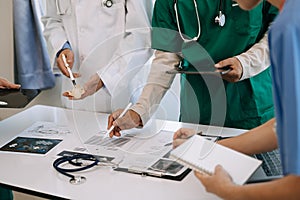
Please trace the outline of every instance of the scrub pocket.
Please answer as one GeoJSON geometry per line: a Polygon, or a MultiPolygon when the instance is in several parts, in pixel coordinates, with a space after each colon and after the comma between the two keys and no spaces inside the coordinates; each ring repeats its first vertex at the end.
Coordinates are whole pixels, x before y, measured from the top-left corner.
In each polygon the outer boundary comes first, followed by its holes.
{"type": "Polygon", "coordinates": [[[235,31],[237,34],[244,35],[250,35],[256,38],[256,37],[260,30],[262,25],[262,5],[260,4],[254,9],[250,11],[246,11],[242,9],[238,6],[231,7],[231,12],[230,16],[231,16],[234,22],[235,31]]]}

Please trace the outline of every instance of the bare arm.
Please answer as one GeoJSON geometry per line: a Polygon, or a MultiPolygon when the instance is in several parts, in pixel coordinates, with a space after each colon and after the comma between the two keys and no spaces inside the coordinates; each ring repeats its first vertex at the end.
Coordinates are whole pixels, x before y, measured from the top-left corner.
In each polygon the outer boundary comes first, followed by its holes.
{"type": "Polygon", "coordinates": [[[262,183],[251,184],[243,185],[242,186],[233,184],[230,178],[226,172],[221,166],[217,166],[214,175],[210,176],[201,174],[196,172],[195,174],[205,187],[208,192],[214,193],[219,196],[223,199],[229,199],[233,200],[238,199],[249,200],[262,199],[266,200],[271,199],[299,199],[300,193],[300,177],[293,175],[289,175],[283,178],[273,181],[262,183]]]}
{"type": "Polygon", "coordinates": [[[250,130],[243,134],[236,137],[231,138],[219,141],[219,143],[235,150],[249,155],[263,152],[270,151],[276,149],[278,145],[277,143],[277,139],[276,135],[274,131],[274,126],[275,120],[274,118],[260,126],[250,130]]]}

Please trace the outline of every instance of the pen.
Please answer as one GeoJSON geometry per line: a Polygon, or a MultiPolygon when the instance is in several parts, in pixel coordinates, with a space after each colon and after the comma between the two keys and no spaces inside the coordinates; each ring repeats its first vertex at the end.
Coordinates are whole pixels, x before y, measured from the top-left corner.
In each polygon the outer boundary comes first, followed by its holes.
{"type": "MultiPolygon", "coordinates": [[[[131,102],[130,102],[119,116],[117,119],[123,117],[130,108],[132,104],[131,102]]],[[[104,138],[109,137],[110,132],[116,127],[113,125],[111,127],[106,133],[104,137],[104,138]]]]}
{"type": "Polygon", "coordinates": [[[71,80],[74,86],[76,85],[75,79],[71,70],[68,63],[67,63],[65,54],[62,54],[62,58],[65,66],[67,69],[70,75],[71,80]]]}

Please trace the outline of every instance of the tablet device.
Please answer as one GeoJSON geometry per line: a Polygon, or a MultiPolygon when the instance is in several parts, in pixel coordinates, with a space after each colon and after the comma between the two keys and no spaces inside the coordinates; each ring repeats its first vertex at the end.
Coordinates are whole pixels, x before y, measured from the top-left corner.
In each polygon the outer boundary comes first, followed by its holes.
{"type": "Polygon", "coordinates": [[[34,89],[0,89],[0,108],[23,108],[40,93],[40,90],[34,89]]]}

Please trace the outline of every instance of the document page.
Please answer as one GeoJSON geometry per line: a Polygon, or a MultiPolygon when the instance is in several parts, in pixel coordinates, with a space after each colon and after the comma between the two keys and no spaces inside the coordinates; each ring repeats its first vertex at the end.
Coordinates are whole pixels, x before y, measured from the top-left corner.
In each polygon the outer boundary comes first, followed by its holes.
{"type": "Polygon", "coordinates": [[[162,130],[157,133],[153,134],[149,133],[134,133],[126,134],[119,138],[103,138],[104,134],[98,134],[93,136],[85,142],[86,147],[90,153],[94,155],[111,156],[115,157],[117,162],[119,162],[119,166],[123,168],[134,169],[147,169],[152,165],[160,158],[164,157],[172,148],[172,142],[173,132],[172,132],[162,130]]]}
{"type": "Polygon", "coordinates": [[[58,125],[58,124],[50,122],[45,122],[41,121],[33,124],[22,132],[9,142],[0,148],[0,151],[4,151],[12,153],[27,153],[44,155],[61,142],[65,136],[71,133],[67,127],[58,125]]]}

